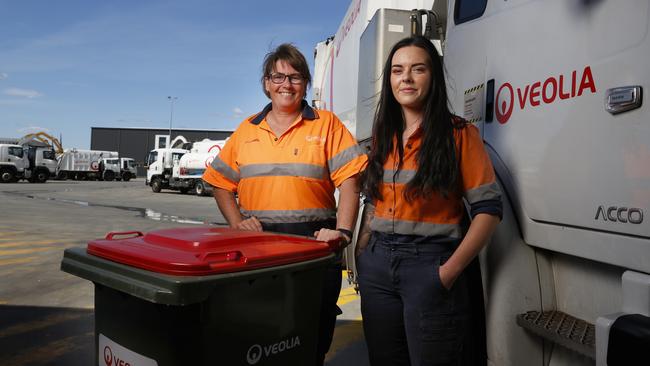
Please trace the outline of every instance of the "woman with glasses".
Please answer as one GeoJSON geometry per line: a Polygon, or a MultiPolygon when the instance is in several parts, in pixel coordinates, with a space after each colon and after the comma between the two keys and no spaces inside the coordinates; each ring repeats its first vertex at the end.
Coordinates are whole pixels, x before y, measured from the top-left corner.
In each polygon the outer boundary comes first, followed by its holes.
{"type": "Polygon", "coordinates": [[[385,64],[379,103],[374,123],[373,140],[364,187],[374,206],[374,217],[363,221],[370,222],[370,242],[357,258],[364,329],[371,365],[399,366],[452,365],[485,364],[484,344],[474,341],[484,327],[483,320],[473,308],[483,308],[482,300],[472,300],[472,288],[480,288],[481,282],[469,271],[476,268],[475,257],[489,239],[500,219],[502,209],[500,189],[496,183],[494,171],[477,128],[452,114],[449,109],[441,59],[432,43],[424,37],[412,37],[398,42],[392,49],[385,64]],[[467,212],[463,201],[467,202],[472,220],[467,229],[467,212]]]}
{"type": "MultiPolygon", "coordinates": [[[[329,241],[339,239],[346,243],[350,241],[358,209],[359,191],[357,185],[357,176],[365,167],[367,159],[351,134],[332,112],[311,108],[304,99],[311,79],[307,62],[298,49],[289,44],[282,44],[265,56],[261,81],[264,93],[271,101],[262,111],[245,119],[232,135],[204,174],[203,179],[214,187],[214,196],[221,212],[232,228],[254,231],[271,231],[298,235],[315,236],[317,240],[329,241]],[[334,195],[336,187],[339,191],[338,213],[334,195]]],[[[322,365],[332,339],[336,318],[341,311],[336,305],[341,285],[340,261],[327,270],[324,287],[319,330],[317,365],[322,365]]]]}

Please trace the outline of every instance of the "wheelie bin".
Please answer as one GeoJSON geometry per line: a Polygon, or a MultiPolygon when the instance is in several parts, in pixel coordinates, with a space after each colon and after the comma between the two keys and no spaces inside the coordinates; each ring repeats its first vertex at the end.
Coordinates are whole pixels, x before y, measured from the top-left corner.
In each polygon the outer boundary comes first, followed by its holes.
{"type": "Polygon", "coordinates": [[[95,332],[97,365],[106,366],[263,365],[309,365],[315,363],[317,330],[324,272],[334,257],[331,245],[302,237],[260,232],[250,232],[211,227],[200,227],[153,231],[144,235],[139,232],[109,233],[105,239],[89,242],[86,248],[72,248],[65,250],[61,270],[94,282],[95,287],[95,332]]]}

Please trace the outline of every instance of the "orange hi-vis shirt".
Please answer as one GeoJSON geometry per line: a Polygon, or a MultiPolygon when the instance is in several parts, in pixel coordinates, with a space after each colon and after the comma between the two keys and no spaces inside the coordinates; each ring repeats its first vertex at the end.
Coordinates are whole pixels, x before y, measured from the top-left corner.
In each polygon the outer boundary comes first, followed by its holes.
{"type": "MultiPolygon", "coordinates": [[[[414,176],[417,168],[416,155],[422,142],[422,130],[418,129],[408,140],[405,146],[402,169],[398,170],[399,157],[397,145],[385,161],[383,183],[379,186],[383,200],[375,202],[375,215],[371,223],[371,230],[387,233],[461,239],[463,231],[462,224],[465,208],[462,198],[465,198],[470,207],[472,217],[479,213],[485,213],[502,216],[501,191],[496,181],[494,171],[478,130],[474,125],[468,125],[454,130],[457,157],[460,169],[460,189],[456,192],[450,192],[446,198],[436,192],[425,198],[419,197],[409,202],[404,197],[406,185],[414,176]]],[[[396,138],[394,143],[401,143],[396,138]]]]}
{"type": "Polygon", "coordinates": [[[203,180],[215,187],[237,193],[241,213],[246,217],[254,216],[264,223],[296,223],[336,219],[335,189],[347,179],[359,174],[367,165],[367,157],[342,122],[332,112],[312,109],[304,100],[302,114],[282,136],[276,136],[267,123],[266,116],[271,109],[271,104],[267,105],[263,111],[246,119],[229,138],[221,151],[204,173],[203,180]]]}

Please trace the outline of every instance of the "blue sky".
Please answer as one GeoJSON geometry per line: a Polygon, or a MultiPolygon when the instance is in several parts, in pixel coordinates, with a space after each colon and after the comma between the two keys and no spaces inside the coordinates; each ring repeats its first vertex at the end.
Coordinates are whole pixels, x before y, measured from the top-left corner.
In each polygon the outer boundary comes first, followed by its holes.
{"type": "Polygon", "coordinates": [[[171,95],[179,98],[174,103],[173,128],[234,129],[243,118],[260,110],[267,102],[259,82],[263,57],[273,47],[285,42],[292,42],[301,49],[313,68],[313,49],[316,43],[335,33],[351,0],[310,1],[290,0],[266,1],[226,0],[205,1],[199,0],[170,1],[134,0],[99,1],[79,0],[0,0],[0,137],[20,137],[30,132],[44,131],[62,139],[64,148],[89,148],[91,127],[124,127],[169,128],[171,95]]]}

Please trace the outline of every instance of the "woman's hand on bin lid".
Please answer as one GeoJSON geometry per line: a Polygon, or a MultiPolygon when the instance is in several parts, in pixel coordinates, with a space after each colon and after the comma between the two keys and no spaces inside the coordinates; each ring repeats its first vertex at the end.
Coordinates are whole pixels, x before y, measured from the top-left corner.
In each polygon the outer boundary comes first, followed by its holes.
{"type": "Polygon", "coordinates": [[[336,230],[323,228],[314,233],[316,240],[328,242],[334,249],[346,247],[350,242],[352,238],[347,235],[338,229],[336,230]]]}

